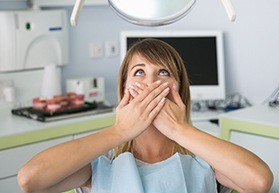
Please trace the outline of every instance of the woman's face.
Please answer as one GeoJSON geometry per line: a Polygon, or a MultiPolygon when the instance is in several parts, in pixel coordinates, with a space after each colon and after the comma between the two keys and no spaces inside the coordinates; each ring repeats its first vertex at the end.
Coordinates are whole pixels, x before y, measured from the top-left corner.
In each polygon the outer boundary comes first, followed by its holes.
{"type": "MultiPolygon", "coordinates": [[[[169,82],[169,86],[171,89],[174,84],[178,87],[178,84],[173,75],[166,69],[162,67],[158,66],[156,66],[141,56],[137,54],[135,54],[130,62],[128,69],[127,75],[127,79],[126,83],[125,88],[127,88],[131,85],[137,82],[145,84],[149,84],[153,83],[158,80],[162,80],[162,83],[167,82],[169,82]]],[[[171,99],[169,94],[167,98],[171,99]]]]}

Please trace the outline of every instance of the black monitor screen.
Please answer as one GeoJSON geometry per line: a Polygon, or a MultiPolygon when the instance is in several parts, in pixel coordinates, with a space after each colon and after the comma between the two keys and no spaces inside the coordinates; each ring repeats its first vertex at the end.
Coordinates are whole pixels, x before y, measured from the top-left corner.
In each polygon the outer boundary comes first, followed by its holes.
{"type": "MultiPolygon", "coordinates": [[[[176,49],[184,61],[191,85],[218,85],[218,80],[217,57],[217,52],[216,37],[169,37],[157,38],[155,39],[159,39],[169,44],[176,49]]],[[[140,38],[136,37],[137,38],[127,38],[127,49],[131,47],[134,43],[149,37],[140,38]]]]}

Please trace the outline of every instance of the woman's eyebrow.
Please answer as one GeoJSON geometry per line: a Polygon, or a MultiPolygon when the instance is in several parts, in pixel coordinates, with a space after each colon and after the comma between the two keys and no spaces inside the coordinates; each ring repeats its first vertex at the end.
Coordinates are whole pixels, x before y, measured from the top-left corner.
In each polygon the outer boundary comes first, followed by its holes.
{"type": "Polygon", "coordinates": [[[130,71],[134,68],[138,66],[145,66],[145,64],[140,63],[142,64],[137,64],[132,67],[130,71]]]}

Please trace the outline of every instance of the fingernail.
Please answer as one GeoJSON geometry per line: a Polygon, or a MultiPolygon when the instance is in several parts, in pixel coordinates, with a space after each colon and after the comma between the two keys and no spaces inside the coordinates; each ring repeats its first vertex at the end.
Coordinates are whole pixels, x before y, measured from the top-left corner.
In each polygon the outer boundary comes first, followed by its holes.
{"type": "Polygon", "coordinates": [[[156,81],[156,84],[161,84],[161,82],[163,81],[160,80],[156,81]]]}
{"type": "Polygon", "coordinates": [[[165,89],[164,92],[166,93],[170,91],[169,87],[165,89]]]}
{"type": "Polygon", "coordinates": [[[133,94],[135,94],[135,91],[133,89],[129,89],[129,91],[133,94]]]}
{"type": "Polygon", "coordinates": [[[169,84],[169,82],[165,82],[164,84],[163,82],[163,86],[168,86],[169,84]]]}
{"type": "Polygon", "coordinates": [[[173,89],[176,91],[178,91],[177,86],[175,85],[173,85],[173,89]]]}
{"type": "Polygon", "coordinates": [[[140,87],[142,85],[138,82],[135,82],[135,85],[140,87]]]}
{"type": "Polygon", "coordinates": [[[124,93],[127,94],[128,94],[128,89],[125,89],[124,93]]]}

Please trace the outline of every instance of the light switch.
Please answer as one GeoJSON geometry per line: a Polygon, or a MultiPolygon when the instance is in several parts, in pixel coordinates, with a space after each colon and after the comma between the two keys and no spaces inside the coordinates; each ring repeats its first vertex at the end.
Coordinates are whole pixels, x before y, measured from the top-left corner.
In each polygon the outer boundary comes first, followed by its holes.
{"type": "Polygon", "coordinates": [[[90,58],[99,58],[103,56],[103,47],[102,43],[91,43],[89,47],[89,54],[90,58]]]}
{"type": "Polygon", "coordinates": [[[118,46],[118,42],[114,41],[107,41],[105,44],[106,57],[116,57],[118,54],[118,49],[119,51],[118,46]]]}

